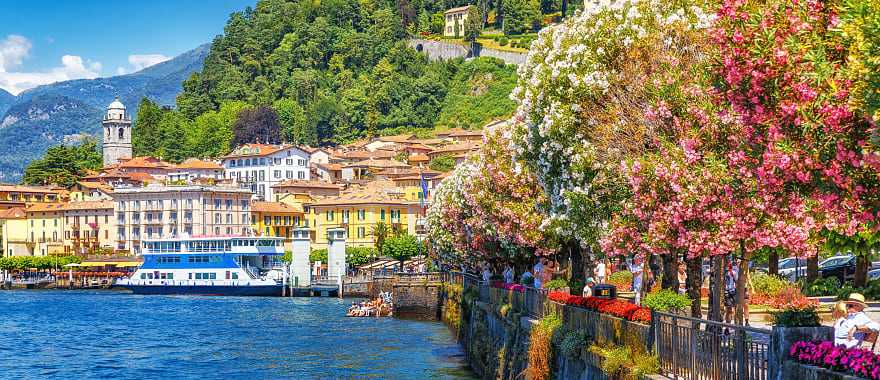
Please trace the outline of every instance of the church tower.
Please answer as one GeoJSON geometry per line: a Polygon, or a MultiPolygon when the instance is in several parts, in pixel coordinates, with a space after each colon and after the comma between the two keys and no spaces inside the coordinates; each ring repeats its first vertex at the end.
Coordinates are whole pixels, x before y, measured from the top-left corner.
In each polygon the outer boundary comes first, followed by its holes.
{"type": "Polygon", "coordinates": [[[102,121],[103,129],[103,165],[106,166],[118,163],[122,159],[128,159],[132,158],[132,153],[131,132],[132,132],[130,115],[126,111],[125,106],[121,103],[117,97],[107,108],[106,114],[102,121]]]}

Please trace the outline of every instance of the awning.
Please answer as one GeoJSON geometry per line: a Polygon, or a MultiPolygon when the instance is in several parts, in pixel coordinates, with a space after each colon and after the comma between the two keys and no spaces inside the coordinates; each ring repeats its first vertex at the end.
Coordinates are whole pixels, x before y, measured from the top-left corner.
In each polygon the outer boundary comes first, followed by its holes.
{"type": "Polygon", "coordinates": [[[136,261],[90,261],[88,262],[82,262],[79,266],[88,267],[116,266],[119,267],[138,267],[143,263],[136,261]]]}

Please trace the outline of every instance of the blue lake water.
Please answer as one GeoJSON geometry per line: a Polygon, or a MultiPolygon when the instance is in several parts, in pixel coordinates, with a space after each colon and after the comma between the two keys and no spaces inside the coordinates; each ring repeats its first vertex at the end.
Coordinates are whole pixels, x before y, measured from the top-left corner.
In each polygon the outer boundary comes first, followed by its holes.
{"type": "Polygon", "coordinates": [[[436,378],[455,379],[472,378],[463,363],[463,353],[442,323],[384,318],[345,318],[344,313],[350,301],[331,298],[274,298],[142,296],[110,291],[0,291],[0,377],[15,379],[69,378],[136,379],[185,379],[372,378],[415,379],[436,378]]]}

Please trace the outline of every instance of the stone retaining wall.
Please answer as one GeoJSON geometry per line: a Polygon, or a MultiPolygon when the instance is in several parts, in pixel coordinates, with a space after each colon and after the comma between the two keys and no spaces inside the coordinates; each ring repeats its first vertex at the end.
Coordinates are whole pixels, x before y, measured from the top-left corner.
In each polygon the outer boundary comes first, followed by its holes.
{"type": "Polygon", "coordinates": [[[445,60],[457,58],[492,57],[500,59],[509,64],[521,65],[526,62],[527,54],[525,53],[511,52],[487,48],[477,45],[477,49],[473,50],[465,46],[454,43],[441,41],[418,39],[411,39],[407,41],[407,45],[416,50],[425,54],[430,60],[445,60]]]}

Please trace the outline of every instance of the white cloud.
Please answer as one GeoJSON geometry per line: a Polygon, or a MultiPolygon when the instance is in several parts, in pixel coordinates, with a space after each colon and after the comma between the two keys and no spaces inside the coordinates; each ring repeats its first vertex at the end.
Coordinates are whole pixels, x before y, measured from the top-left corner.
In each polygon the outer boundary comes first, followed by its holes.
{"type": "Polygon", "coordinates": [[[117,75],[125,75],[127,73],[126,69],[120,66],[121,67],[117,67],[116,72],[117,75]]]}
{"type": "Polygon", "coordinates": [[[99,62],[84,60],[80,56],[70,55],[61,56],[61,66],[52,68],[47,71],[35,72],[17,72],[11,70],[21,65],[22,61],[27,57],[32,45],[27,38],[16,35],[10,35],[4,40],[0,40],[0,87],[15,95],[27,89],[46,84],[73,79],[91,79],[99,76],[102,66],[99,62]]]}
{"type": "Polygon", "coordinates": [[[161,54],[141,54],[137,55],[129,55],[128,60],[129,64],[133,67],[133,72],[139,71],[145,68],[171,59],[171,57],[168,57],[161,54]]]}

